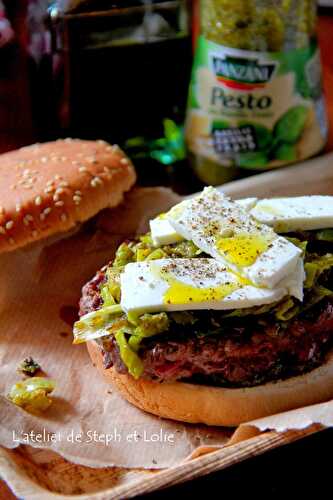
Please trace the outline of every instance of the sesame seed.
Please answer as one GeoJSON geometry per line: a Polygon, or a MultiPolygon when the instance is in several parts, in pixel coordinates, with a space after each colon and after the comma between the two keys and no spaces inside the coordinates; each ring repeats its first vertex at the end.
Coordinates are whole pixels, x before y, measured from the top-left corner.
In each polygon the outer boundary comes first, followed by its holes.
{"type": "Polygon", "coordinates": [[[28,218],[27,217],[26,215],[23,220],[24,225],[27,226],[28,226],[30,222],[28,218]]]}
{"type": "Polygon", "coordinates": [[[54,181],[52,180],[48,180],[50,181],[47,181],[46,185],[48,186],[52,186],[54,183],[54,181]]]}
{"type": "Polygon", "coordinates": [[[68,218],[66,213],[62,213],[60,217],[61,219],[61,221],[65,222],[67,219],[68,218]]]}
{"type": "Polygon", "coordinates": [[[37,196],[35,199],[35,203],[37,206],[41,205],[42,201],[42,197],[41,196],[37,196]]]}
{"type": "Polygon", "coordinates": [[[82,199],[80,196],[74,195],[73,198],[73,200],[76,205],[80,204],[80,203],[82,199]]]}
{"type": "Polygon", "coordinates": [[[109,172],[109,168],[105,166],[104,167],[103,169],[106,174],[110,173],[109,172]]]}
{"type": "Polygon", "coordinates": [[[72,160],[71,164],[72,163],[73,165],[77,165],[80,163],[76,160],[72,160]]]}
{"type": "Polygon", "coordinates": [[[99,177],[94,177],[91,181],[90,183],[93,188],[94,186],[94,188],[98,186],[98,185],[102,185],[103,183],[102,179],[99,177]]]}
{"type": "Polygon", "coordinates": [[[1,206],[0,207],[0,214],[4,214],[5,212],[4,208],[1,206]]]}
{"type": "Polygon", "coordinates": [[[91,156],[87,156],[89,157],[86,157],[86,161],[90,163],[95,163],[96,159],[96,157],[91,156]]]}
{"type": "Polygon", "coordinates": [[[63,188],[59,187],[58,187],[55,192],[56,195],[59,195],[65,192],[63,188]]]}
{"type": "Polygon", "coordinates": [[[16,189],[16,184],[12,184],[10,187],[11,191],[12,190],[16,189]]]}
{"type": "Polygon", "coordinates": [[[61,181],[59,184],[60,187],[68,187],[68,185],[69,185],[67,181],[61,181]]]}
{"type": "Polygon", "coordinates": [[[62,207],[64,205],[64,201],[59,200],[61,201],[56,201],[55,204],[55,206],[60,207],[62,207]]]}
{"type": "Polygon", "coordinates": [[[128,159],[124,157],[124,159],[123,157],[120,161],[121,164],[129,164],[129,160],[128,159]]]}
{"type": "Polygon", "coordinates": [[[40,161],[43,163],[47,163],[48,159],[47,157],[41,157],[40,161]]]}
{"type": "Polygon", "coordinates": [[[31,214],[27,214],[26,216],[27,220],[32,221],[34,220],[33,216],[31,214]]]}
{"type": "Polygon", "coordinates": [[[73,139],[69,137],[67,138],[65,138],[64,141],[65,143],[69,143],[73,142],[73,139]]]}
{"type": "Polygon", "coordinates": [[[14,225],[14,221],[10,220],[11,221],[6,222],[5,226],[6,230],[8,230],[12,229],[14,225]]]}
{"type": "Polygon", "coordinates": [[[107,142],[103,140],[97,140],[97,143],[103,145],[107,145],[107,142]]]}
{"type": "Polygon", "coordinates": [[[29,169],[25,169],[22,174],[23,176],[27,176],[30,175],[30,170],[29,169]]]}
{"type": "Polygon", "coordinates": [[[50,207],[46,207],[43,212],[46,216],[47,215],[52,211],[52,208],[50,207]]]}
{"type": "Polygon", "coordinates": [[[83,193],[79,190],[76,190],[75,193],[76,195],[81,196],[82,194],[83,193]]]}
{"type": "Polygon", "coordinates": [[[61,178],[62,177],[58,174],[57,173],[54,177],[55,180],[60,180],[61,178]]]}
{"type": "Polygon", "coordinates": [[[0,234],[5,234],[6,232],[5,228],[1,226],[0,227],[0,234]]]}
{"type": "Polygon", "coordinates": [[[51,186],[47,187],[44,191],[44,193],[48,194],[52,193],[52,192],[54,189],[54,187],[51,186]]]}
{"type": "Polygon", "coordinates": [[[62,155],[61,160],[62,162],[66,162],[67,161],[67,157],[63,156],[62,155]]]}
{"type": "Polygon", "coordinates": [[[79,172],[87,172],[87,168],[84,166],[82,166],[78,168],[79,172]]]}
{"type": "Polygon", "coordinates": [[[16,212],[20,212],[21,208],[21,206],[18,202],[16,205],[16,212]]]}

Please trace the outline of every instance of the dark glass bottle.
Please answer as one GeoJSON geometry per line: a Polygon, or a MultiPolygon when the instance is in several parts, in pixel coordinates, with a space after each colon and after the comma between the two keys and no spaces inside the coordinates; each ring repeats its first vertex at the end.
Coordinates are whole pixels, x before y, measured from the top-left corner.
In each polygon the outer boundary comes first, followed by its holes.
{"type": "Polygon", "coordinates": [[[62,62],[62,72],[57,76],[58,88],[64,89],[58,109],[61,128],[67,134],[84,138],[101,138],[121,144],[130,137],[141,136],[156,138],[163,135],[163,119],[170,118],[179,121],[184,119],[186,104],[187,88],[191,66],[191,45],[187,2],[182,0],[153,2],[129,1],[108,2],[73,2],[79,6],[70,11],[60,7],[60,2],[55,2],[49,10],[53,41],[53,52],[62,62]]]}

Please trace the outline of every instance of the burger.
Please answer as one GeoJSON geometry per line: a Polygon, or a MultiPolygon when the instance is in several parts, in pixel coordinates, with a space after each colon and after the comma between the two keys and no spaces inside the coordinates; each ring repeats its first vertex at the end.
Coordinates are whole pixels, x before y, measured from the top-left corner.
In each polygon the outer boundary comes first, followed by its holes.
{"type": "Polygon", "coordinates": [[[80,303],[80,317],[74,326],[74,343],[86,342],[91,358],[104,377],[131,403],[141,409],[158,416],[186,422],[225,426],[232,426],[261,417],[324,401],[333,397],[333,359],[331,351],[333,336],[333,197],[326,196],[262,199],[251,198],[233,201],[214,188],[208,187],[196,196],[184,200],[150,222],[150,232],[134,240],[123,241],[112,260],[83,287],[80,303]]]}
{"type": "Polygon", "coordinates": [[[136,178],[134,169],[130,161],[118,146],[109,144],[104,141],[85,141],[71,138],[27,146],[0,156],[0,253],[14,250],[58,233],[66,234],[107,207],[114,207],[122,201],[124,192],[128,191],[134,183],[136,178]]]}

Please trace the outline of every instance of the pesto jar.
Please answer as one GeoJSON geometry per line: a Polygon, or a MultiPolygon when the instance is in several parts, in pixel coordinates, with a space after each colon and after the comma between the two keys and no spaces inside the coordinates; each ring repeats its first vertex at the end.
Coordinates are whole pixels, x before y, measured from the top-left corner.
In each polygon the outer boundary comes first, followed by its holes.
{"type": "Polygon", "coordinates": [[[198,41],[190,87],[186,123],[186,140],[195,171],[200,179],[209,184],[219,184],[245,174],[244,169],[262,171],[282,166],[305,159],[317,153],[324,147],[327,137],[327,121],[321,81],[320,56],[316,36],[316,0],[201,0],[200,13],[201,32],[198,41]]]}

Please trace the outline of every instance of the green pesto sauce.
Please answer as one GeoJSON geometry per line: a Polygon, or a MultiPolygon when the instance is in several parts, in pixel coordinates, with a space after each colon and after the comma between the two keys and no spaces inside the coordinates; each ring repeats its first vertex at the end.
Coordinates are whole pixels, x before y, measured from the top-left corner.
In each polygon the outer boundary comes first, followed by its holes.
{"type": "Polygon", "coordinates": [[[201,31],[205,38],[216,43],[226,46],[245,50],[262,51],[280,51],[307,46],[309,39],[315,34],[316,22],[316,0],[201,0],[201,31]]]}

